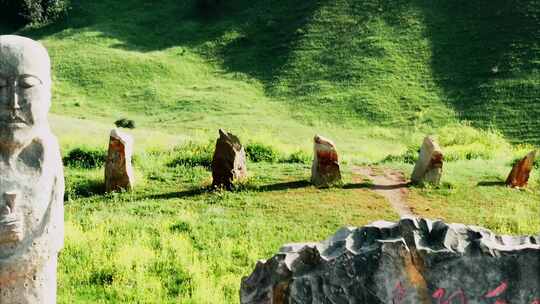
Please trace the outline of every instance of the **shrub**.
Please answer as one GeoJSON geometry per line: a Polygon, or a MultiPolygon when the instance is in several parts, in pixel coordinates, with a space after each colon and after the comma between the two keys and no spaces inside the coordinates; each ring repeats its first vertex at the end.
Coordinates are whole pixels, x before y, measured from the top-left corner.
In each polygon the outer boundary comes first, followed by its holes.
{"type": "Polygon", "coordinates": [[[288,163],[299,163],[306,164],[310,163],[312,159],[311,155],[301,150],[297,150],[299,151],[294,152],[287,157],[287,158],[283,160],[283,162],[288,163]]]}
{"type": "Polygon", "coordinates": [[[174,149],[173,154],[173,160],[167,164],[171,167],[182,166],[192,167],[199,166],[210,168],[212,161],[214,146],[212,141],[205,145],[197,144],[190,142],[174,149]]]}
{"type": "Polygon", "coordinates": [[[63,161],[66,166],[80,168],[85,168],[85,169],[101,167],[104,163],[106,159],[106,152],[103,150],[84,148],[75,148],[68,153],[63,159],[63,161]]]}
{"type": "Polygon", "coordinates": [[[113,123],[119,128],[135,129],[135,122],[132,120],[124,118],[122,118],[118,120],[113,123]]]}
{"type": "Polygon", "coordinates": [[[251,161],[256,162],[269,162],[271,163],[279,161],[280,157],[280,153],[270,146],[259,143],[251,143],[246,146],[246,152],[247,156],[251,161]]]}
{"type": "Polygon", "coordinates": [[[13,22],[19,24],[40,24],[54,21],[65,16],[70,8],[70,0],[0,0],[0,18],[9,22],[13,22]]]}
{"type": "Polygon", "coordinates": [[[401,163],[415,164],[418,159],[420,147],[415,145],[411,145],[413,146],[409,146],[405,152],[399,155],[389,155],[385,157],[382,161],[383,163],[390,162],[403,162],[401,163]]]}

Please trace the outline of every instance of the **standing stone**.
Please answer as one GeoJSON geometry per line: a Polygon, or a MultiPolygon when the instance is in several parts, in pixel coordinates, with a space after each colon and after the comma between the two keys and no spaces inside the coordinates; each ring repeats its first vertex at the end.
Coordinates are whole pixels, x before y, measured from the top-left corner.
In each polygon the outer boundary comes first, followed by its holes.
{"type": "Polygon", "coordinates": [[[244,149],[240,142],[239,138],[232,134],[220,129],[219,132],[220,136],[217,140],[212,162],[213,187],[224,187],[229,190],[232,189],[233,182],[237,180],[241,180],[247,177],[246,154],[244,149]]]}
{"type": "Polygon", "coordinates": [[[341,181],[340,166],[339,168],[338,155],[334,143],[330,140],[318,135],[314,136],[314,159],[312,165],[312,172],[311,181],[315,186],[322,187],[327,187],[332,185],[341,181]]]}
{"type": "Polygon", "coordinates": [[[442,174],[443,160],[443,153],[439,146],[432,137],[428,136],[424,140],[419,153],[419,157],[416,163],[411,177],[411,181],[416,184],[421,184],[426,183],[435,185],[439,185],[442,174]]]}
{"type": "Polygon", "coordinates": [[[535,158],[536,154],[536,151],[533,151],[528,154],[521,160],[514,165],[506,181],[506,185],[512,187],[526,187],[528,183],[530,173],[534,165],[535,158]]]}
{"type": "Polygon", "coordinates": [[[240,303],[247,304],[332,303],[383,303],[406,304],[450,303],[455,304],[513,303],[540,304],[540,236],[501,236],[481,227],[452,224],[424,219],[405,218],[396,223],[381,221],[362,227],[351,227],[343,228],[330,238],[320,243],[289,244],[282,247],[278,253],[268,260],[259,261],[251,275],[242,279],[240,291],[240,303]]]}
{"type": "Polygon", "coordinates": [[[20,36],[7,35],[0,37],[0,303],[35,304],[40,303],[56,303],[56,279],[57,257],[63,245],[63,214],[64,178],[59,145],[48,124],[47,116],[51,103],[51,81],[49,56],[45,48],[37,42],[20,36]]]}
{"type": "Polygon", "coordinates": [[[118,191],[123,189],[126,190],[131,190],[134,184],[134,173],[132,165],[133,139],[130,135],[117,129],[113,129],[110,134],[110,139],[107,159],[105,169],[105,184],[106,192],[118,191]]]}

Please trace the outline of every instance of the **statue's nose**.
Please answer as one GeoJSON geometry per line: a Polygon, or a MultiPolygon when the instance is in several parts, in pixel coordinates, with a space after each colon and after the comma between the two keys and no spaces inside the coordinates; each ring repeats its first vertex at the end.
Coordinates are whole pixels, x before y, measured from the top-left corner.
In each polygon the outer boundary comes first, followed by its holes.
{"type": "Polygon", "coordinates": [[[20,109],[19,97],[15,88],[13,88],[9,94],[9,105],[8,103],[9,108],[13,110],[17,110],[20,109]]]}

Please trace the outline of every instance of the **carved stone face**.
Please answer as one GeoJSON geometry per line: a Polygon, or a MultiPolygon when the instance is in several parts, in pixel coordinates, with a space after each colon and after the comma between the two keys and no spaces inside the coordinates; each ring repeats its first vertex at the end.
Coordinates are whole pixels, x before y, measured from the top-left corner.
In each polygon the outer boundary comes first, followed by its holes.
{"type": "Polygon", "coordinates": [[[21,142],[35,134],[41,126],[47,125],[47,114],[50,106],[51,92],[50,63],[49,56],[42,45],[30,39],[17,36],[6,35],[0,37],[0,145],[21,142]]]}

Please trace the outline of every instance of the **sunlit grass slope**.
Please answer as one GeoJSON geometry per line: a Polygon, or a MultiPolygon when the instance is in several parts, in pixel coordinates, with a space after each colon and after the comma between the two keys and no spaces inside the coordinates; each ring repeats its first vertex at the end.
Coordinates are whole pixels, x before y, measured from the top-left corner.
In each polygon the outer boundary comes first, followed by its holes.
{"type": "Polygon", "coordinates": [[[219,125],[248,129],[255,134],[260,130],[287,130],[331,124],[358,128],[366,124],[390,126],[438,126],[465,119],[477,126],[498,129],[512,141],[539,142],[540,130],[538,126],[540,43],[540,3],[522,0],[515,3],[504,1],[371,1],[322,0],[314,1],[227,1],[210,12],[201,12],[192,1],[163,1],[158,4],[146,1],[76,1],[66,22],[37,29],[22,30],[22,34],[41,39],[49,49],[53,58],[56,83],[54,113],[110,120],[122,116],[134,117],[141,127],[165,128],[172,132],[212,131],[219,125]]]}

